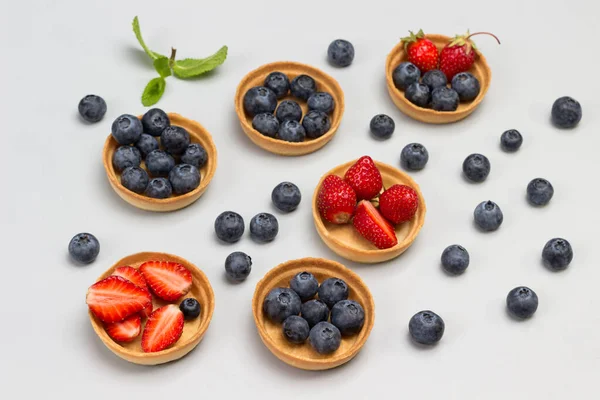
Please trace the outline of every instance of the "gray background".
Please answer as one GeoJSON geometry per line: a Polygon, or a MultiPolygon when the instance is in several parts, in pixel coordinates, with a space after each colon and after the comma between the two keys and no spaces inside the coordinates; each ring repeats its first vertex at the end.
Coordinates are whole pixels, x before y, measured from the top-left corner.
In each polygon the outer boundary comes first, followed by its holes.
{"type": "Polygon", "coordinates": [[[0,21],[3,73],[1,90],[3,195],[0,231],[2,247],[0,357],[2,392],[17,398],[72,396],[89,399],[152,398],[310,398],[486,398],[596,398],[600,361],[599,264],[594,257],[599,219],[597,200],[598,145],[597,45],[598,5],[589,1],[546,1],[541,7],[520,0],[485,4],[481,1],[368,1],[354,7],[343,1],[213,1],[111,1],[70,1],[3,2],[0,21]],[[191,82],[169,78],[165,95],[157,106],[198,120],[212,133],[219,152],[219,166],[207,193],[191,207],[174,213],[153,214],[130,207],[110,189],[99,157],[113,118],[123,113],[143,113],[139,98],[146,83],[156,75],[131,32],[131,19],[139,14],[144,37],[151,48],[165,54],[175,45],[181,57],[204,57],[225,44],[230,48],[228,60],[214,74],[191,82]],[[181,361],[160,367],[140,367],[120,360],[104,347],[89,325],[85,302],[86,289],[103,271],[122,256],[144,250],[172,252],[193,261],[207,273],[216,294],[216,308],[210,328],[198,348],[181,361]],[[250,301],[256,282],[271,268],[285,260],[313,255],[341,261],[365,278],[376,300],[377,317],[370,339],[357,358],[344,367],[326,372],[304,372],[280,363],[261,343],[251,317],[250,301]],[[430,149],[430,162],[424,171],[412,175],[421,186],[429,208],[425,225],[414,245],[400,258],[382,265],[362,266],[337,258],[318,238],[311,219],[310,198],[319,177],[333,166],[365,154],[397,166],[401,147],[416,140],[430,149]],[[338,79],[346,94],[346,111],[337,137],[321,151],[299,158],[281,158],[255,147],[242,132],[234,112],[233,97],[237,83],[251,69],[276,60],[296,60],[318,66],[338,79]],[[442,126],[423,125],[406,117],[395,108],[386,91],[383,72],[386,54],[409,29],[451,34],[472,30],[491,30],[503,40],[501,46],[485,36],[475,39],[494,71],[490,91],[478,111],[464,122],[442,126]],[[283,179],[297,183],[305,197],[299,209],[290,215],[277,214],[282,229],[274,244],[256,245],[247,236],[234,246],[219,245],[213,235],[213,221],[222,210],[233,209],[249,221],[255,213],[272,210],[270,190],[283,179]],[[408,318],[421,309],[433,309],[446,320],[446,333],[440,345],[426,350],[412,345],[407,336],[408,318]],[[533,319],[517,323],[504,310],[506,292],[518,285],[528,285],[538,292],[541,306],[533,319]],[[567,272],[552,273],[541,266],[540,253],[545,241],[558,235],[572,241],[576,257],[567,272]],[[574,131],[559,131],[548,124],[552,101],[567,93],[583,103],[584,119],[574,131]],[[78,268],[69,261],[66,250],[69,239],[80,230],[94,232],[101,242],[101,253],[94,264],[78,268]],[[472,212],[477,203],[490,198],[498,203],[506,216],[500,231],[482,235],[472,226],[472,212]],[[459,242],[470,250],[472,263],[465,275],[451,279],[440,270],[439,257],[445,246],[459,242]],[[223,259],[236,249],[253,256],[253,272],[245,283],[233,286],[224,280],[223,259]],[[485,184],[464,183],[460,171],[462,160],[472,151],[487,154],[493,169],[485,184]],[[77,102],[87,93],[98,93],[109,103],[105,119],[96,125],[84,125],[77,116],[77,102]],[[526,183],[539,175],[552,181],[557,193],[547,208],[533,209],[524,199],[526,183]],[[330,40],[344,37],[355,43],[356,57],[352,67],[335,70],[324,59],[330,40]],[[384,143],[369,138],[368,123],[377,112],[390,114],[397,123],[395,135],[384,143]],[[525,137],[523,148],[513,156],[499,150],[499,135],[508,128],[518,128],[525,137]]]}

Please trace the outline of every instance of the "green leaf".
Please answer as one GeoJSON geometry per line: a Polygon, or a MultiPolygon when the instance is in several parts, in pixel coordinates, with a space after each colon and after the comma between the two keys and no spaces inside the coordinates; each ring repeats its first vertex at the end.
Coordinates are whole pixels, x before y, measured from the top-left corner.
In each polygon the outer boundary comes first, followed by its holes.
{"type": "Polygon", "coordinates": [[[139,43],[146,53],[151,59],[155,60],[161,57],[166,57],[150,50],[145,43],[142,37],[139,22],[137,15],[134,19],[132,24],[135,35],[139,43]]]}
{"type": "Polygon", "coordinates": [[[160,57],[156,59],[153,62],[155,70],[159,73],[159,75],[164,78],[167,77],[171,75],[171,69],[169,63],[169,59],[166,57],[160,57]]]}
{"type": "Polygon", "coordinates": [[[173,71],[176,76],[180,78],[188,78],[197,76],[210,71],[222,64],[226,60],[228,50],[227,46],[222,46],[215,54],[203,59],[185,59],[176,61],[173,66],[173,71]]]}
{"type": "Polygon", "coordinates": [[[166,83],[165,79],[162,77],[158,77],[153,79],[149,82],[145,88],[141,99],[143,105],[147,107],[156,104],[160,99],[165,91],[166,83]]]}

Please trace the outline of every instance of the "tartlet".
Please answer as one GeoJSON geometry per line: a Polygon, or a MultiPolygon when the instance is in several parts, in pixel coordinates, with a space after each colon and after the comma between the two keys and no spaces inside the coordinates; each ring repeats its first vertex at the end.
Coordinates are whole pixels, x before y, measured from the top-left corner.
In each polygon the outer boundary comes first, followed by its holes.
{"type": "Polygon", "coordinates": [[[303,258],[285,262],[273,268],[257,283],[252,302],[252,307],[254,319],[260,337],[267,348],[280,360],[296,368],[308,370],[323,370],[338,367],[354,358],[366,342],[374,325],[375,313],[375,307],[373,298],[367,286],[357,274],[339,263],[321,258],[303,258]],[[358,334],[342,338],[342,344],[336,352],[328,355],[320,355],[311,346],[310,342],[298,345],[289,343],[282,333],[282,325],[270,321],[263,312],[263,301],[271,289],[281,286],[288,287],[291,278],[303,271],[311,272],[320,283],[327,278],[337,277],[345,281],[349,288],[349,299],[354,300],[361,304],[365,312],[365,320],[364,325],[358,334]]]}
{"type": "Polygon", "coordinates": [[[352,261],[363,263],[378,263],[390,260],[402,254],[414,241],[424,223],[426,211],[426,204],[418,184],[408,175],[396,168],[378,161],[374,161],[381,174],[384,187],[387,188],[395,184],[402,184],[412,187],[418,194],[419,204],[416,214],[412,220],[396,226],[395,231],[399,242],[396,246],[386,249],[378,249],[364,238],[356,231],[351,223],[338,225],[327,222],[321,216],[318,210],[317,203],[318,191],[327,175],[336,175],[343,178],[345,173],[357,160],[353,160],[335,167],[322,176],[314,192],[312,202],[312,211],[314,223],[318,234],[328,247],[340,256],[352,261]]]}
{"type": "MultiPolygon", "coordinates": [[[[97,279],[97,282],[111,275],[117,267],[128,265],[137,269],[142,263],[151,260],[176,262],[183,265],[191,272],[193,279],[191,291],[178,300],[177,304],[189,297],[194,297],[201,304],[201,312],[199,317],[185,322],[183,332],[179,340],[172,346],[159,352],[147,353],[143,352],[141,346],[142,333],[134,341],[127,343],[120,343],[115,341],[107,334],[101,321],[90,310],[88,313],[93,329],[108,349],[121,358],[130,362],[143,365],[156,365],[174,361],[184,356],[196,347],[203,337],[211,322],[215,304],[214,292],[206,275],[192,263],[180,257],[166,253],[148,252],[142,252],[125,257],[118,261],[97,279]]],[[[154,309],[169,304],[153,296],[154,309]]],[[[144,318],[142,322],[142,331],[146,322],[144,318]]]]}
{"type": "MultiPolygon", "coordinates": [[[[250,72],[242,79],[237,88],[234,101],[236,112],[243,130],[250,139],[258,146],[272,153],[287,156],[297,156],[311,153],[323,147],[333,138],[340,124],[344,110],[344,94],[338,82],[328,74],[312,66],[296,62],[285,61],[266,64],[250,72]],[[268,137],[255,130],[252,126],[252,117],[246,114],[243,105],[243,99],[245,94],[250,88],[263,85],[265,79],[270,73],[277,71],[281,72],[287,75],[290,81],[298,75],[305,74],[310,76],[316,81],[318,91],[327,92],[332,96],[335,102],[335,108],[330,116],[331,120],[331,127],[324,135],[316,139],[306,139],[302,142],[294,143],[268,137]]],[[[303,115],[307,112],[306,102],[300,101],[289,94],[278,101],[288,99],[298,101],[302,109],[303,115]]]]}
{"type": "MultiPolygon", "coordinates": [[[[392,77],[393,70],[402,62],[408,61],[403,42],[399,42],[391,51],[387,57],[385,67],[386,81],[389,94],[396,106],[405,114],[419,121],[434,124],[442,124],[455,122],[465,118],[471,114],[479,105],[488,91],[491,79],[491,71],[484,56],[476,49],[477,56],[474,64],[469,71],[480,81],[480,93],[474,100],[467,102],[461,102],[456,111],[450,112],[446,112],[436,111],[432,109],[419,107],[413,104],[405,98],[404,92],[395,87],[392,77]]],[[[426,34],[424,37],[430,40],[441,50],[451,39],[450,37],[437,34],[426,34]]]]}
{"type": "MultiPolygon", "coordinates": [[[[200,185],[192,191],[181,195],[174,195],[165,199],[157,199],[133,192],[124,187],[120,181],[120,176],[114,168],[112,161],[114,153],[119,146],[117,142],[110,133],[107,139],[106,139],[102,155],[105,171],[111,186],[120,197],[130,204],[138,208],[149,211],[162,212],[174,211],[188,206],[197,200],[206,190],[215,173],[217,165],[217,151],[211,135],[200,123],[184,117],[176,113],[168,113],[171,124],[182,127],[187,130],[190,136],[191,143],[199,143],[206,150],[208,157],[207,163],[200,170],[201,178],[200,185]]],[[[145,168],[143,162],[141,168],[145,168]]],[[[139,119],[143,118],[140,114],[139,119]]]]}

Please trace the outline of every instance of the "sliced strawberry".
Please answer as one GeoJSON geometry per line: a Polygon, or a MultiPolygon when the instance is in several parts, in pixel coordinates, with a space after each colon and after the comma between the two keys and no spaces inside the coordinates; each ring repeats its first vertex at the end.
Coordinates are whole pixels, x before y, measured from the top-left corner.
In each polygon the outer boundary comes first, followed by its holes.
{"type": "MultiPolygon", "coordinates": [[[[120,276],[130,281],[139,287],[149,291],[147,283],[140,271],[130,266],[123,266],[115,269],[112,275],[120,276]]],[[[153,309],[152,301],[141,313],[142,317],[147,318],[152,313],[153,309]]],[[[148,294],[151,299],[150,291],[148,294]]]]}
{"type": "Polygon", "coordinates": [[[176,301],[182,296],[188,293],[192,285],[192,274],[182,265],[174,262],[162,261],[148,261],[140,266],[140,270],[154,294],[158,297],[166,301],[176,301]]]}
{"type": "Polygon", "coordinates": [[[177,305],[171,304],[156,309],[150,316],[146,324],[142,337],[141,345],[144,352],[157,352],[166,349],[177,341],[182,335],[184,324],[184,315],[177,305]]]}
{"type": "Polygon", "coordinates": [[[375,245],[379,249],[386,249],[395,246],[398,242],[394,228],[383,217],[373,205],[371,202],[364,200],[358,204],[353,220],[353,224],[356,230],[366,239],[375,245]]]}
{"type": "Polygon", "coordinates": [[[383,185],[382,181],[382,177],[374,162],[370,156],[363,156],[356,161],[347,171],[345,174],[344,179],[355,191],[357,199],[360,200],[364,199],[369,200],[377,196],[381,190],[383,185]]]}
{"type": "Polygon", "coordinates": [[[139,314],[135,314],[122,321],[108,324],[105,325],[105,329],[108,335],[114,340],[120,342],[129,342],[133,340],[140,334],[141,330],[141,317],[139,314]]]}
{"type": "Polygon", "coordinates": [[[145,309],[152,301],[148,291],[137,286],[131,282],[119,276],[110,276],[91,286],[88,290],[86,297],[86,302],[93,314],[105,323],[111,323],[121,321],[128,317],[145,309]]]}
{"type": "Polygon", "coordinates": [[[335,175],[328,175],[324,180],[320,188],[317,197],[317,205],[320,215],[326,220],[334,224],[344,224],[349,222],[356,205],[356,194],[350,185],[341,178],[335,175]]]}

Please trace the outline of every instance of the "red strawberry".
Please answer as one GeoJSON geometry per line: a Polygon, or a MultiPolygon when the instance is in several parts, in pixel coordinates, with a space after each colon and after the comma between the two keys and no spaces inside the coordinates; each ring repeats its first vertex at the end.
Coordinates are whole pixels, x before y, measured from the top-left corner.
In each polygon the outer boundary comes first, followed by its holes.
{"type": "Polygon", "coordinates": [[[141,330],[141,318],[139,314],[135,314],[122,321],[109,324],[105,324],[105,329],[108,335],[114,340],[120,342],[129,342],[133,340],[140,334],[141,330]]]}
{"type": "MultiPolygon", "coordinates": [[[[112,275],[120,276],[132,282],[137,286],[146,290],[149,290],[146,281],[141,273],[136,269],[132,267],[128,266],[123,266],[115,269],[112,275]]],[[[150,303],[141,313],[143,317],[147,318],[151,314],[153,310],[153,305],[151,301],[150,303]]],[[[150,298],[151,296],[149,292],[150,298]]]]}
{"type": "Polygon", "coordinates": [[[184,315],[177,305],[171,304],[156,309],[150,316],[146,324],[142,337],[141,345],[144,352],[157,352],[165,349],[172,345],[181,337],[184,325],[184,315]]]}
{"type": "Polygon", "coordinates": [[[321,216],[326,220],[335,224],[343,224],[349,221],[356,205],[356,194],[350,185],[341,178],[335,175],[329,175],[324,180],[319,190],[317,197],[317,206],[321,216]]]}
{"type": "Polygon", "coordinates": [[[182,296],[188,293],[192,285],[192,274],[182,265],[174,262],[164,261],[148,261],[141,265],[139,269],[149,286],[156,296],[166,301],[176,301],[182,296]]]}
{"type": "Polygon", "coordinates": [[[381,174],[380,173],[370,156],[363,156],[356,161],[346,172],[344,178],[356,192],[356,196],[358,200],[369,200],[377,196],[380,192],[383,186],[381,174]]]}
{"type": "Polygon", "coordinates": [[[384,191],[379,198],[379,210],[385,218],[394,224],[397,224],[408,221],[413,218],[418,208],[419,199],[415,190],[408,186],[396,184],[384,191]]]}
{"type": "Polygon", "coordinates": [[[353,220],[353,224],[356,230],[366,239],[375,245],[379,249],[386,249],[395,246],[398,242],[394,228],[381,215],[370,201],[363,200],[358,205],[353,220]]]}
{"type": "Polygon", "coordinates": [[[86,297],[86,302],[93,314],[105,323],[111,323],[121,321],[128,317],[145,309],[152,300],[148,291],[138,287],[131,282],[119,276],[110,276],[91,286],[88,290],[86,297]]]}
{"type": "Polygon", "coordinates": [[[474,63],[476,58],[476,52],[472,50],[476,48],[475,44],[469,39],[473,36],[481,34],[486,34],[495,38],[500,45],[500,41],[496,36],[487,32],[478,32],[471,34],[467,31],[466,35],[456,35],[442,50],[440,56],[440,69],[446,76],[449,82],[457,73],[468,71],[474,63]]]}
{"type": "Polygon", "coordinates": [[[422,74],[426,72],[437,68],[439,57],[438,50],[434,43],[423,36],[425,36],[422,30],[420,30],[416,35],[410,30],[410,36],[401,39],[404,44],[405,50],[408,55],[408,60],[414,64],[420,69],[422,74]]]}

